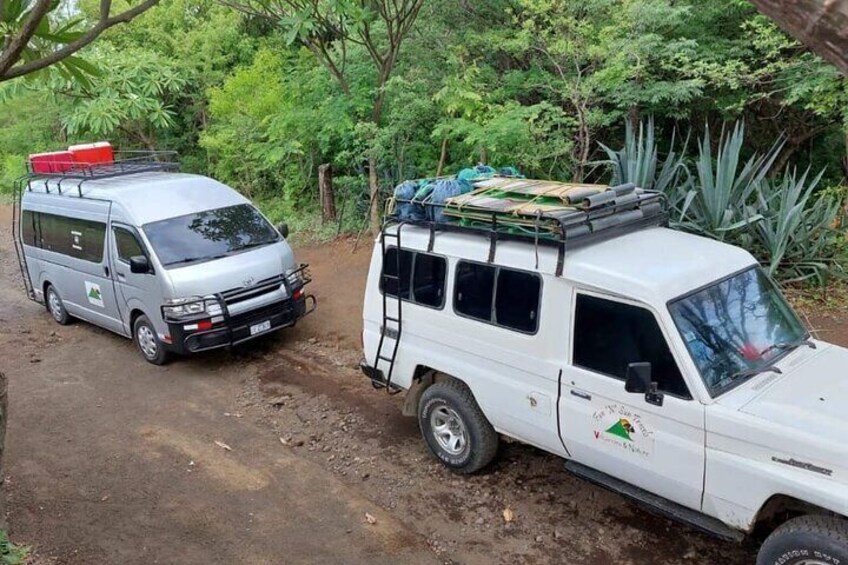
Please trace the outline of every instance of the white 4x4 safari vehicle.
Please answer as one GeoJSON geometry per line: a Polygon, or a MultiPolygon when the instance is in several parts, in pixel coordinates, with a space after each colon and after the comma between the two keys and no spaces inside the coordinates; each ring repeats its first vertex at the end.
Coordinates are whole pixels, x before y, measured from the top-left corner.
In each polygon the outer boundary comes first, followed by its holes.
{"type": "Polygon", "coordinates": [[[451,470],[469,474],[486,466],[496,455],[500,433],[566,458],[566,469],[712,534],[738,541],[750,533],[769,534],[759,551],[758,565],[848,565],[848,350],[812,339],[784,298],[748,251],[666,228],[662,196],[629,186],[609,188],[496,178],[474,184],[472,192],[440,203],[399,202],[376,244],[369,273],[364,310],[364,372],[376,387],[405,393],[404,414],[417,416],[428,447],[451,470]]]}

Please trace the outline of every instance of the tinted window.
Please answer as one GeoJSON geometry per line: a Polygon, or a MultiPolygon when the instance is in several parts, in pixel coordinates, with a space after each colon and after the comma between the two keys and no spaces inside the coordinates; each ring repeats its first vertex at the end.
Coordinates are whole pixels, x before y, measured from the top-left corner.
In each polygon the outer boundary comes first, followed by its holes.
{"type": "Polygon", "coordinates": [[[102,263],[106,228],[104,223],[37,212],[31,212],[32,227],[26,230],[32,229],[26,237],[31,237],[37,246],[47,250],[92,262],[102,263]]]}
{"type": "Polygon", "coordinates": [[[459,314],[491,323],[496,268],[491,266],[464,262],[458,263],[455,285],[455,309],[459,314]]]}
{"type": "Polygon", "coordinates": [[[383,266],[385,278],[382,281],[382,291],[392,296],[397,296],[399,287],[401,299],[410,299],[410,283],[413,259],[413,252],[406,250],[401,250],[399,258],[397,248],[388,248],[384,258],[383,266]],[[398,265],[398,257],[401,261],[398,265]],[[393,278],[399,275],[399,279],[393,278]]]}
{"type": "Polygon", "coordinates": [[[115,227],[113,230],[119,259],[128,263],[131,257],[146,255],[143,248],[133,233],[123,228],[115,227]]]}
{"type": "Polygon", "coordinates": [[[498,274],[496,289],[495,311],[496,323],[509,328],[533,334],[537,328],[541,281],[539,276],[534,274],[500,268],[498,274]]]}
{"type": "Polygon", "coordinates": [[[21,217],[21,237],[23,242],[27,245],[34,246],[38,246],[36,226],[36,220],[37,214],[30,211],[23,211],[21,217]]]}
{"type": "Polygon", "coordinates": [[[233,206],[186,215],[151,223],[144,226],[145,233],[160,261],[165,266],[169,266],[206,261],[219,258],[245,250],[270,244],[279,241],[279,234],[252,205],[246,204],[233,206]]]}
{"type": "Polygon", "coordinates": [[[684,398],[691,398],[685,383],[658,324],[652,313],[639,307],[585,295],[578,295],[574,333],[574,364],[581,367],[620,379],[625,379],[627,367],[630,363],[649,362],[652,366],[652,379],[658,383],[659,390],[684,398]]]}
{"type": "Polygon", "coordinates": [[[413,299],[416,303],[432,307],[440,308],[443,304],[446,273],[446,262],[444,258],[423,253],[416,253],[414,262],[413,285],[413,299]]]}

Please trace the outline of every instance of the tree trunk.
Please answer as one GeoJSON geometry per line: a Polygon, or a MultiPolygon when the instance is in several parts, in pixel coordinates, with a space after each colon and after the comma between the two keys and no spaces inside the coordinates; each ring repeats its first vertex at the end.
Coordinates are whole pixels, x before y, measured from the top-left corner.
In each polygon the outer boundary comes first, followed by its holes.
{"type": "Polygon", "coordinates": [[[380,197],[377,170],[377,161],[376,156],[372,155],[368,157],[369,179],[370,209],[370,225],[372,233],[376,235],[381,230],[381,215],[380,210],[382,203],[380,197]]]}
{"type": "Polygon", "coordinates": [[[848,74],[848,0],[751,0],[758,10],[775,21],[782,29],[816,53],[832,63],[844,74],[848,74]]]}
{"type": "Polygon", "coordinates": [[[332,222],[336,220],[336,212],[334,192],[332,167],[328,162],[319,166],[318,170],[319,186],[319,193],[321,205],[322,217],[322,223],[332,222]]]}
{"type": "Polygon", "coordinates": [[[447,153],[448,139],[449,138],[445,137],[441,145],[441,149],[440,158],[436,174],[436,177],[441,177],[446,161],[447,153]]]}

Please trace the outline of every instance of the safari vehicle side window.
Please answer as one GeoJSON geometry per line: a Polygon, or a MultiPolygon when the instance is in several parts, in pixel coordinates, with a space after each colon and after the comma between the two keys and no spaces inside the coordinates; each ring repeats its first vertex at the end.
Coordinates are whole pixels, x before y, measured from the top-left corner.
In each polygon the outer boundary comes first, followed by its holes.
{"type": "Polygon", "coordinates": [[[631,305],[578,293],[575,314],[573,363],[577,366],[624,381],[629,363],[648,362],[652,364],[652,378],[658,385],[659,391],[686,399],[692,398],[654,315],[646,309],[631,305]]]}
{"type": "Polygon", "coordinates": [[[22,217],[25,223],[22,234],[26,241],[33,241],[36,247],[84,260],[97,263],[102,263],[106,230],[105,223],[45,213],[26,211],[22,217]],[[27,227],[26,222],[32,222],[27,227]]]}
{"type": "Polygon", "coordinates": [[[434,308],[441,308],[444,303],[444,293],[447,268],[446,260],[442,257],[425,253],[409,251],[404,249],[400,250],[400,273],[398,273],[398,248],[388,248],[386,252],[383,263],[384,275],[391,277],[398,276],[397,280],[393,278],[382,278],[381,283],[381,290],[391,296],[398,296],[398,291],[402,299],[409,300],[417,304],[434,308]]]}
{"type": "Polygon", "coordinates": [[[145,256],[146,254],[143,248],[135,235],[130,231],[124,228],[115,226],[113,229],[118,257],[122,262],[129,263],[131,257],[140,256],[145,256]]]}
{"type": "Polygon", "coordinates": [[[538,316],[541,286],[541,279],[537,274],[489,265],[460,261],[458,265],[455,285],[454,308],[458,314],[485,322],[525,333],[536,333],[538,326],[538,316]]]}

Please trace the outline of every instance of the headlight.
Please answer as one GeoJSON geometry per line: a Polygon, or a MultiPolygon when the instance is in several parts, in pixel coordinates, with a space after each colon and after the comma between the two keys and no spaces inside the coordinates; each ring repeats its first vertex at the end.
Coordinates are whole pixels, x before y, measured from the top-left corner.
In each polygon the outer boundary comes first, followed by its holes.
{"type": "Polygon", "coordinates": [[[216,300],[197,297],[167,300],[163,306],[162,311],[165,318],[180,318],[193,317],[205,313],[209,309],[214,310],[218,304],[216,300]]]}

